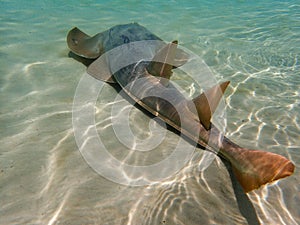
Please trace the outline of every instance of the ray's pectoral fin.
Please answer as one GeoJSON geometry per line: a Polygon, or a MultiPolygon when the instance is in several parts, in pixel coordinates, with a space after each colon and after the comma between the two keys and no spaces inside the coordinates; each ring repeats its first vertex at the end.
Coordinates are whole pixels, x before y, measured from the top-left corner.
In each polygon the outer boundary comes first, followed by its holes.
{"type": "Polygon", "coordinates": [[[100,56],[102,51],[101,52],[102,48],[101,41],[102,43],[101,37],[101,33],[98,34],[92,37],[86,34],[76,27],[69,31],[69,32],[67,36],[67,42],[68,46],[71,50],[71,51],[80,56],[85,58],[94,59],[100,56]]]}
{"type": "Polygon", "coordinates": [[[115,83],[109,68],[107,64],[105,56],[101,55],[103,51],[102,46],[102,34],[100,33],[92,37],[91,37],[80,30],[76,27],[69,31],[67,38],[67,42],[69,47],[73,53],[79,56],[83,57],[87,59],[97,59],[88,65],[87,73],[97,79],[100,80],[111,83],[115,83]]]}
{"type": "Polygon", "coordinates": [[[191,110],[195,107],[199,117],[200,121],[204,127],[208,130],[210,129],[211,125],[211,118],[217,107],[226,89],[230,82],[231,81],[228,81],[224,82],[219,85],[214,86],[195,98],[188,102],[188,106],[191,110]]]}
{"type": "Polygon", "coordinates": [[[157,53],[153,58],[151,62],[147,67],[147,70],[151,75],[164,78],[164,79],[161,80],[169,80],[172,74],[172,68],[173,70],[175,60],[178,41],[172,41],[174,42],[168,44],[157,52],[157,53]]]}
{"type": "Polygon", "coordinates": [[[113,76],[111,73],[108,63],[107,63],[105,55],[103,55],[101,56],[88,66],[87,71],[88,74],[99,80],[101,80],[110,83],[116,83],[114,79],[113,80],[113,76]]]}

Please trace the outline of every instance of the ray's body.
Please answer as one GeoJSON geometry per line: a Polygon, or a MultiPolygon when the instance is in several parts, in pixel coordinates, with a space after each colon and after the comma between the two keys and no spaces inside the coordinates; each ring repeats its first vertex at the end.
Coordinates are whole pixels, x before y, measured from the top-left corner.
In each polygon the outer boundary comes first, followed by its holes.
{"type": "Polygon", "coordinates": [[[218,86],[214,87],[192,100],[187,100],[169,81],[172,71],[173,65],[177,63],[179,67],[184,61],[181,62],[180,55],[177,50],[177,41],[163,46],[157,46],[156,54],[152,61],[144,61],[142,59],[137,63],[129,65],[111,74],[112,67],[125,56],[121,53],[112,57],[103,59],[99,56],[115,48],[131,42],[150,40],[157,40],[161,41],[161,39],[140,25],[133,23],[134,24],[119,25],[96,35],[91,37],[76,28],[72,29],[69,33],[67,39],[68,45],[72,52],[82,57],[96,59],[88,68],[88,72],[92,75],[108,82],[117,82],[129,96],[148,111],[179,131],[195,142],[211,151],[216,153],[230,162],[236,177],[246,193],[265,184],[293,174],[294,166],[289,160],[282,156],[273,153],[257,150],[251,150],[243,148],[232,142],[228,138],[224,137],[214,125],[209,122],[213,113],[229,82],[225,82],[218,86]],[[102,68],[106,65],[106,69],[102,68]]]}

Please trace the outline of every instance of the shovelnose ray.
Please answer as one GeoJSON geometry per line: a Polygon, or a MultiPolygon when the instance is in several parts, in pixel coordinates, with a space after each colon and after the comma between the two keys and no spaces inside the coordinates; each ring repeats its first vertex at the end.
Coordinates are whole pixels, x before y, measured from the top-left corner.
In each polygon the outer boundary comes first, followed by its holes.
{"type": "Polygon", "coordinates": [[[222,136],[220,131],[211,122],[211,118],[226,88],[229,84],[229,81],[224,82],[209,89],[197,97],[191,100],[186,99],[168,80],[171,78],[173,68],[182,66],[187,60],[183,51],[177,48],[177,41],[159,46],[152,60],[148,61],[142,58],[136,63],[125,67],[117,71],[112,72],[111,64],[110,60],[118,60],[118,57],[112,58],[99,57],[109,51],[124,44],[148,40],[156,40],[161,41],[161,39],[142,26],[136,23],[131,24],[117,25],[107,30],[92,37],[83,32],[76,27],[69,31],[67,38],[67,43],[71,51],[76,55],[85,58],[95,60],[87,67],[87,72],[98,79],[112,83],[116,83],[135,101],[146,110],[156,116],[189,138],[196,143],[211,151],[215,152],[221,157],[230,162],[234,174],[246,193],[265,184],[291,175],[294,171],[294,167],[293,163],[281,155],[259,150],[252,150],[241,147],[231,141],[227,138],[222,136]],[[172,99],[172,104],[167,100],[172,99]]]}

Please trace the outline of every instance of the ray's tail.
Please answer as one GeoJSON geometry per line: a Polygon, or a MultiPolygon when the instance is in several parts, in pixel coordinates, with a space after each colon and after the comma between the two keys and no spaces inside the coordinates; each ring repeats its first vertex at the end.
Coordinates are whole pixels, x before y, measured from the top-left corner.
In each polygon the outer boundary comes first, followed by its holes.
{"type": "Polygon", "coordinates": [[[232,166],[234,174],[239,182],[243,188],[245,192],[249,192],[253,190],[258,188],[263,185],[274,181],[291,175],[294,171],[295,166],[291,161],[284,157],[280,155],[269,152],[262,151],[258,150],[251,150],[244,148],[239,147],[234,145],[228,150],[222,150],[221,153],[223,155],[229,160],[232,166]]]}

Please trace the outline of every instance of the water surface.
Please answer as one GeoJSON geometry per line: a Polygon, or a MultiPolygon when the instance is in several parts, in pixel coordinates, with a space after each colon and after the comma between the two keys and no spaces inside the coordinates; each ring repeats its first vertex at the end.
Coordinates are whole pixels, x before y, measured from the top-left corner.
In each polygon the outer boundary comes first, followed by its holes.
{"type": "MultiPolygon", "coordinates": [[[[0,30],[0,102],[1,106],[0,117],[0,147],[0,224],[7,224],[245,224],[249,223],[280,224],[300,224],[299,197],[300,104],[299,99],[300,89],[299,50],[300,36],[300,6],[298,1],[214,1],[183,2],[179,1],[164,2],[158,1],[88,1],[81,3],[74,1],[1,1],[0,30]],[[89,34],[95,34],[116,25],[129,22],[138,22],[166,41],[177,39],[179,43],[203,58],[219,81],[230,80],[231,84],[226,93],[227,113],[227,126],[226,135],[239,144],[245,147],[265,150],[283,155],[293,161],[297,168],[294,175],[245,195],[241,194],[232,182],[229,172],[218,158],[203,172],[199,173],[198,166],[203,151],[198,148],[193,159],[181,171],[163,182],[144,187],[130,187],[117,184],[98,175],[82,158],[75,141],[72,124],[72,102],[77,85],[85,70],[85,66],[68,57],[68,51],[65,40],[67,32],[75,25],[89,34]]],[[[117,91],[107,84],[96,107],[96,118],[97,128],[107,147],[120,161],[126,157],[125,148],[115,137],[109,119],[111,106],[117,91]]],[[[153,163],[170,153],[179,136],[168,130],[166,138],[155,152],[155,157],[146,157],[145,163],[153,163]]],[[[131,112],[135,132],[142,138],[147,134],[149,117],[136,109],[131,112]]],[[[183,81],[178,74],[175,78],[179,83],[183,81]]],[[[135,163],[139,156],[130,159],[135,163]]]]}

